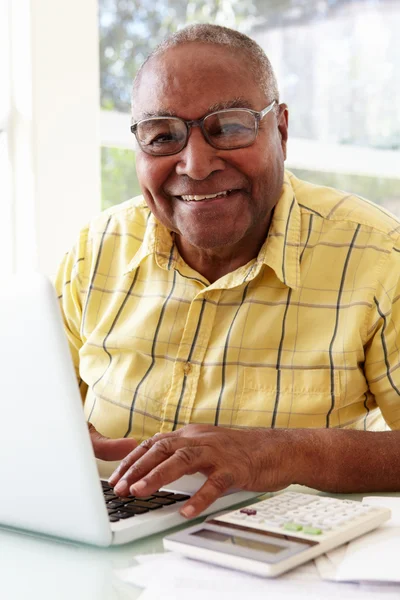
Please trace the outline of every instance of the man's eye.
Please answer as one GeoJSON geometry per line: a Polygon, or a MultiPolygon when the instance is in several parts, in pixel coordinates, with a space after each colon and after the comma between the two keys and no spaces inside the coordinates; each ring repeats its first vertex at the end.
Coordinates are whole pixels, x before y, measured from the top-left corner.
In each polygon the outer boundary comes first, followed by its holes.
{"type": "Polygon", "coordinates": [[[209,131],[209,135],[213,137],[228,136],[234,136],[249,132],[249,129],[242,124],[238,123],[231,123],[213,127],[211,131],[209,131]]]}
{"type": "Polygon", "coordinates": [[[177,137],[170,134],[160,134],[146,142],[146,144],[151,145],[158,144],[169,143],[177,141],[177,137]]]}

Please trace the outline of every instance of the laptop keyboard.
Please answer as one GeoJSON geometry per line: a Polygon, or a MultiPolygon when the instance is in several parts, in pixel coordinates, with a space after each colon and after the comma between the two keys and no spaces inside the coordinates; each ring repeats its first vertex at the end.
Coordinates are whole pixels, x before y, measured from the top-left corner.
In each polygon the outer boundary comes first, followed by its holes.
{"type": "Polygon", "coordinates": [[[116,522],[120,520],[129,518],[156,510],[161,509],[165,506],[169,506],[178,502],[183,502],[191,497],[188,495],[164,491],[158,491],[149,496],[140,498],[134,496],[120,497],[114,494],[113,488],[105,481],[101,481],[102,487],[110,522],[116,522]]]}

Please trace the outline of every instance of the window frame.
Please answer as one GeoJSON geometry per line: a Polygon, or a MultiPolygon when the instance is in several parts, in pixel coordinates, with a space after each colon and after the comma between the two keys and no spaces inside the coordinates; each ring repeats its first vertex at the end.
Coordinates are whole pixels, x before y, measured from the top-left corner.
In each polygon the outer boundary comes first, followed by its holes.
{"type": "MultiPolygon", "coordinates": [[[[288,154],[286,165],[287,169],[299,169],[311,171],[355,175],[361,175],[373,177],[398,178],[400,186],[399,161],[399,155],[398,151],[365,147],[347,144],[329,143],[308,139],[290,137],[290,127],[289,129],[288,154]]],[[[100,119],[100,134],[102,146],[135,151],[134,138],[130,131],[130,114],[115,111],[101,110],[100,119]]]]}

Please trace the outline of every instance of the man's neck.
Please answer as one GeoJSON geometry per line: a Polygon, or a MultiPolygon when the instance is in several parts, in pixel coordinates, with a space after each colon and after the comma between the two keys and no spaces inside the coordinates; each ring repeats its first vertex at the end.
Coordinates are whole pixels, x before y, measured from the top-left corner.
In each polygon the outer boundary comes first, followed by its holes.
{"type": "Polygon", "coordinates": [[[209,249],[200,248],[193,246],[184,238],[178,235],[175,236],[176,245],[181,256],[188,265],[208,280],[211,284],[225,275],[232,272],[256,258],[267,236],[269,225],[263,236],[246,238],[234,245],[209,249]]]}

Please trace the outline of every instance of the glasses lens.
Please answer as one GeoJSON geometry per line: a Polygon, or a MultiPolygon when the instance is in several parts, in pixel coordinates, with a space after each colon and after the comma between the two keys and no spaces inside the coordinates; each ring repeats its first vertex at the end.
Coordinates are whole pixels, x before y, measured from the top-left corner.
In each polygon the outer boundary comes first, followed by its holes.
{"type": "Polygon", "coordinates": [[[156,155],[166,155],[178,152],[184,147],[187,135],[187,129],[185,123],[174,117],[168,118],[161,117],[144,120],[138,123],[137,128],[137,136],[139,144],[145,152],[156,155]]]}
{"type": "Polygon", "coordinates": [[[256,120],[254,115],[250,111],[237,109],[239,110],[230,110],[217,112],[210,115],[204,120],[204,129],[211,144],[220,149],[230,149],[244,147],[254,142],[256,135],[256,120]]]}

